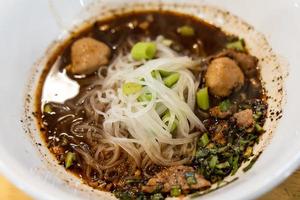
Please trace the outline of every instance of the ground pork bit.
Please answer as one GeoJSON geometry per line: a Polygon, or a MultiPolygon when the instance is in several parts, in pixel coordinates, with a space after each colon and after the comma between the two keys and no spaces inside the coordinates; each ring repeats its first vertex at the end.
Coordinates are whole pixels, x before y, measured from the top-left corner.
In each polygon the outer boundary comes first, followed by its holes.
{"type": "Polygon", "coordinates": [[[214,107],[209,110],[211,116],[222,119],[229,117],[231,114],[232,116],[232,112],[231,110],[223,111],[225,112],[221,111],[221,110],[219,106],[216,106],[214,107]]]}
{"type": "Polygon", "coordinates": [[[251,109],[246,109],[244,110],[234,114],[234,118],[236,119],[236,124],[237,122],[238,127],[243,128],[247,128],[253,125],[254,124],[253,113],[251,109]]]}
{"type": "Polygon", "coordinates": [[[52,147],[52,152],[56,155],[61,155],[65,153],[63,152],[65,152],[63,147],[59,146],[56,146],[52,147]]]}
{"type": "Polygon", "coordinates": [[[215,128],[214,126],[214,130],[212,140],[213,141],[219,144],[223,144],[222,145],[226,144],[225,132],[227,131],[229,127],[227,122],[225,121],[220,121],[218,124],[217,123],[215,128]]]}
{"type": "Polygon", "coordinates": [[[146,185],[146,186],[141,187],[144,192],[151,193],[158,189],[161,185],[161,191],[164,192],[170,192],[171,188],[174,186],[179,186],[183,191],[187,191],[193,189],[200,189],[205,187],[209,187],[211,185],[209,181],[207,181],[204,177],[199,174],[198,175],[192,167],[185,166],[179,165],[181,166],[173,166],[163,170],[155,175],[154,177],[150,179],[146,185]],[[189,173],[194,173],[194,175],[196,182],[193,184],[188,184],[186,175],[189,173]]]}
{"type": "Polygon", "coordinates": [[[258,59],[255,57],[251,55],[245,53],[239,52],[232,50],[226,50],[215,56],[214,57],[214,58],[219,57],[228,57],[234,60],[243,71],[244,73],[247,77],[251,77],[255,76],[257,72],[256,68],[258,63],[258,59]]]}

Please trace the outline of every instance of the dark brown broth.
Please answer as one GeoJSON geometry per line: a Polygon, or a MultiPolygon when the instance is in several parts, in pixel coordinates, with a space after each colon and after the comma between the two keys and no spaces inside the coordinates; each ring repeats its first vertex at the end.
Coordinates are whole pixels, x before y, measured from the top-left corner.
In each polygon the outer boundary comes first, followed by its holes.
{"type": "MultiPolygon", "coordinates": [[[[63,70],[70,62],[70,49],[72,42],[82,37],[91,37],[106,43],[113,50],[112,59],[117,51],[127,45],[129,40],[134,41],[138,41],[147,36],[154,40],[159,34],[175,42],[171,47],[182,54],[194,57],[205,57],[213,55],[223,50],[228,42],[237,38],[235,36],[227,35],[218,28],[190,16],[169,12],[141,12],[126,14],[100,21],[95,22],[92,26],[87,28],[79,34],[75,34],[73,38],[56,55],[53,60],[57,60],[59,55],[62,55],[62,61],[59,69],[63,70]],[[191,37],[184,37],[177,33],[177,28],[187,24],[195,29],[195,35],[191,37]],[[146,29],[141,26],[146,23],[150,23],[146,29]]],[[[87,77],[81,78],[71,77],[80,84],[80,94],[74,98],[66,100],[64,104],[50,103],[55,115],[43,114],[40,115],[41,126],[44,131],[44,135],[49,149],[53,152],[53,147],[63,147],[64,152],[61,155],[55,154],[60,163],[64,165],[65,153],[69,151],[73,151],[73,147],[79,145],[88,151],[93,151],[90,147],[90,142],[80,135],[75,135],[70,132],[71,126],[71,122],[87,120],[85,111],[77,108],[76,103],[80,97],[84,94],[88,87],[96,79],[96,73],[87,77]],[[66,118],[58,122],[60,117],[66,118]]],[[[264,97],[259,77],[259,72],[256,76],[251,79],[259,86],[255,87],[250,83],[250,79],[246,77],[246,82],[242,89],[238,92],[234,93],[228,98],[238,106],[247,106],[255,109],[257,105],[264,105],[264,97]],[[256,99],[263,99],[263,101],[257,102],[256,99]]],[[[76,173],[94,187],[100,187],[92,184],[100,180],[95,171],[94,180],[86,180],[86,176],[84,173],[84,164],[80,156],[77,156],[76,164],[69,169],[76,173]]],[[[198,116],[203,120],[205,120],[205,124],[208,129],[219,123],[219,120],[211,117],[207,118],[202,116],[198,116]]],[[[128,185],[123,188],[114,187],[106,188],[101,188],[109,191],[126,189],[134,191],[139,191],[139,185],[129,186],[128,185]]],[[[118,167],[124,171],[129,171],[118,179],[123,179],[133,174],[126,163],[118,167]]],[[[223,100],[210,95],[211,107],[218,105],[223,100]]],[[[153,174],[161,169],[158,165],[152,171],[153,174]]],[[[40,94],[38,98],[39,104],[38,112],[41,113],[40,100],[40,94]]],[[[265,115],[259,123],[263,124],[265,115]]],[[[46,67],[51,69],[52,62],[46,67]]],[[[42,77],[41,82],[46,78],[46,74],[42,77]]],[[[202,87],[205,80],[203,80],[200,87],[202,87]]],[[[101,123],[101,118],[100,121],[90,123],[101,123]]],[[[197,165],[196,160],[192,165],[197,165]]]]}

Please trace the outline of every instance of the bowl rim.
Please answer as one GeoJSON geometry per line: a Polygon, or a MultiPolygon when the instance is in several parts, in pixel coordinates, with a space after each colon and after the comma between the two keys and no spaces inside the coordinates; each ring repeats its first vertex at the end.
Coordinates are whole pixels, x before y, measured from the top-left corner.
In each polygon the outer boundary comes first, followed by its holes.
{"type": "MultiPolygon", "coordinates": [[[[11,158],[6,154],[6,150],[0,146],[0,170],[3,174],[5,176],[11,181],[18,187],[30,195],[43,199],[57,199],[56,197],[58,193],[60,198],[70,199],[70,196],[65,193],[67,192],[62,192],[56,188],[38,179],[34,178],[27,173],[24,173],[24,170],[20,165],[14,165],[15,160],[11,158]],[[37,184],[41,184],[39,188],[35,187],[37,184]],[[10,166],[5,163],[10,163],[10,166]],[[18,173],[22,171],[23,173],[18,173]]],[[[277,185],[283,181],[283,180],[300,166],[300,154],[297,155],[284,164],[276,174],[274,174],[273,178],[263,182],[259,188],[254,189],[255,193],[250,196],[255,198],[261,195],[277,185]]],[[[240,198],[247,196],[244,194],[237,197],[240,198]]],[[[80,199],[79,197],[75,199],[80,199]]],[[[287,115],[287,113],[284,114],[287,115]]],[[[278,132],[278,130],[275,131],[278,132]]],[[[71,198],[74,199],[74,197],[71,198]]]]}

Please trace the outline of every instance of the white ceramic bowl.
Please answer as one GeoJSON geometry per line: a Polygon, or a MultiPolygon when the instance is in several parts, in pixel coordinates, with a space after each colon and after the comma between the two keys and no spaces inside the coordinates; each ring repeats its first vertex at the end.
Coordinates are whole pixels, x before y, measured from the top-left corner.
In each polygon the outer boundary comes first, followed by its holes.
{"type": "Polygon", "coordinates": [[[262,138],[261,144],[257,146],[256,150],[265,149],[253,168],[245,174],[239,173],[239,179],[225,187],[201,197],[198,199],[253,199],[277,185],[295,170],[300,163],[300,133],[299,108],[300,96],[299,92],[300,80],[300,60],[298,56],[300,52],[300,28],[299,24],[300,16],[300,0],[294,0],[245,0],[241,1],[233,0],[188,1],[174,0],[157,1],[143,0],[126,1],[118,0],[105,0],[94,2],[94,7],[85,8],[91,1],[85,0],[76,1],[60,0],[42,1],[38,0],[24,1],[18,0],[0,1],[0,36],[1,40],[0,51],[2,76],[0,80],[0,110],[1,114],[0,129],[0,166],[1,172],[22,189],[37,199],[111,199],[112,195],[94,190],[83,184],[75,177],[67,173],[62,167],[58,166],[54,158],[43,145],[37,145],[42,142],[36,127],[35,122],[30,119],[34,99],[33,95],[39,75],[43,66],[45,55],[50,52],[57,43],[51,46],[54,40],[64,38],[72,26],[96,14],[103,14],[108,7],[118,7],[123,4],[130,10],[129,2],[152,2],[152,6],[177,3],[181,5],[179,10],[205,18],[228,31],[245,37],[250,47],[251,53],[259,57],[272,57],[274,52],[278,55],[267,62],[261,60],[260,64],[262,71],[263,80],[270,96],[277,100],[269,100],[272,108],[283,106],[283,117],[277,123],[269,121],[266,128],[271,131],[262,138]],[[214,6],[229,11],[254,26],[255,31],[245,29],[247,26],[243,23],[233,23],[235,17],[224,17],[222,13],[217,15],[211,15],[206,11],[217,10],[214,6]],[[284,75],[284,89],[285,95],[276,91],[282,87],[282,81],[271,81],[279,75],[284,75]],[[273,51],[270,51],[261,34],[256,31],[264,34],[273,51]],[[197,9],[190,4],[210,5],[197,9]],[[283,96],[285,104],[277,103],[283,96]],[[105,9],[99,5],[105,5],[105,9]],[[279,68],[275,67],[279,64],[279,68]]]}

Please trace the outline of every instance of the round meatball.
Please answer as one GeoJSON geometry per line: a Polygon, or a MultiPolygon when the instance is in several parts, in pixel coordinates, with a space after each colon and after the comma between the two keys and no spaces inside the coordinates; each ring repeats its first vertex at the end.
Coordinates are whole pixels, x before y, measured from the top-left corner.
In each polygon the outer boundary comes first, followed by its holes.
{"type": "Polygon", "coordinates": [[[220,57],[222,58],[217,58],[213,60],[212,61],[209,65],[206,74],[205,73],[206,84],[211,94],[220,97],[225,97],[229,95],[230,95],[233,90],[241,88],[241,87],[244,83],[244,75],[242,71],[236,63],[235,61],[227,57],[220,57]]]}
{"type": "Polygon", "coordinates": [[[104,65],[108,63],[111,52],[110,48],[105,44],[104,43],[99,41],[92,38],[86,37],[87,38],[82,38],[74,42],[71,48],[71,66],[70,64],[68,68],[67,66],[67,71],[72,74],[89,74],[95,71],[102,65],[104,65]]]}

